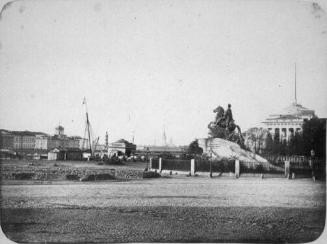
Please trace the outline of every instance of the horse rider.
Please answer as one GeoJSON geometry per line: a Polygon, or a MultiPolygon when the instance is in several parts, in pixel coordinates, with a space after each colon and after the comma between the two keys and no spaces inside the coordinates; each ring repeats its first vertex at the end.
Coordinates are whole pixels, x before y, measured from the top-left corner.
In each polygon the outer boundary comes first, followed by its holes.
{"type": "Polygon", "coordinates": [[[226,123],[226,127],[229,127],[230,122],[234,120],[233,119],[231,108],[231,104],[228,104],[228,107],[226,111],[224,116],[226,123]]]}
{"type": "MultiPolygon", "coordinates": [[[[220,121],[222,121],[224,118],[224,112],[222,108],[222,111],[219,113],[218,111],[216,115],[215,124],[216,126],[219,125],[220,121]]],[[[215,113],[215,110],[214,111],[215,113]]]]}

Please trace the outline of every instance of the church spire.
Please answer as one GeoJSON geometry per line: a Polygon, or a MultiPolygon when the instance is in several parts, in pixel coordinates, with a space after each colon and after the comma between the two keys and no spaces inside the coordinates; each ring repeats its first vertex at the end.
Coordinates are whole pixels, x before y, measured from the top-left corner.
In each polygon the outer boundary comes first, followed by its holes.
{"type": "Polygon", "coordinates": [[[165,128],[165,126],[164,124],[163,131],[163,142],[164,146],[167,146],[167,140],[165,128]]]}
{"type": "Polygon", "coordinates": [[[295,95],[294,93],[295,97],[294,96],[295,101],[294,101],[296,105],[297,103],[297,90],[296,77],[297,79],[296,74],[296,62],[295,65],[295,95]]]}

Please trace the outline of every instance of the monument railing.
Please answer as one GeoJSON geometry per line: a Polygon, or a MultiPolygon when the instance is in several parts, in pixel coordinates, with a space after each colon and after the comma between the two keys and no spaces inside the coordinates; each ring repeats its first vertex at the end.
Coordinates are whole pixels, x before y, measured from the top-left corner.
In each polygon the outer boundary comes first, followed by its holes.
{"type": "Polygon", "coordinates": [[[223,173],[224,172],[228,173],[230,172],[234,173],[235,171],[235,160],[214,160],[198,158],[199,159],[195,159],[195,171],[198,172],[209,172],[210,170],[210,163],[211,165],[211,171],[214,172],[219,172],[223,173]]]}
{"type": "Polygon", "coordinates": [[[175,159],[162,159],[162,170],[167,170],[184,171],[190,171],[191,169],[191,160],[175,159]]]}
{"type": "Polygon", "coordinates": [[[287,177],[295,178],[295,175],[303,175],[306,177],[315,174],[322,178],[325,178],[326,163],[325,160],[315,160],[312,164],[312,161],[305,162],[297,162],[285,161],[284,166],[282,170],[255,162],[244,162],[237,160],[213,160],[202,158],[198,158],[189,160],[183,159],[176,159],[150,158],[150,170],[156,170],[160,172],[163,170],[170,171],[183,171],[193,175],[196,173],[205,172],[210,173],[210,178],[213,173],[232,173],[237,178],[243,174],[249,173],[252,174],[260,174],[261,178],[265,174],[280,174],[282,177],[283,173],[287,177]]]}
{"type": "Polygon", "coordinates": [[[284,167],[284,162],[287,161],[291,162],[295,164],[299,164],[299,165],[308,163],[309,161],[309,157],[305,156],[295,155],[290,155],[286,156],[282,155],[261,155],[265,158],[270,162],[275,165],[284,167]]]}
{"type": "Polygon", "coordinates": [[[151,163],[152,161],[151,168],[154,169],[159,169],[159,158],[151,158],[151,163]]]}

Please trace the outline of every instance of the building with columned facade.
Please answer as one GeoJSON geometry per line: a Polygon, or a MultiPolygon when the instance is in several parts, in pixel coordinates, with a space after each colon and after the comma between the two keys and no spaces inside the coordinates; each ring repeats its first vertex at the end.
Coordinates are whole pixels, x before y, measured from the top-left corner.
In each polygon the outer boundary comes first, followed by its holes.
{"type": "Polygon", "coordinates": [[[315,116],[315,111],[304,107],[298,103],[294,102],[289,106],[284,109],[279,113],[270,115],[264,122],[265,128],[269,131],[273,138],[278,137],[280,141],[289,141],[291,137],[298,133],[302,131],[302,126],[305,120],[309,120],[315,116]]]}
{"type": "Polygon", "coordinates": [[[285,108],[279,113],[270,115],[263,123],[265,128],[269,131],[273,138],[279,138],[280,141],[284,141],[288,142],[293,135],[302,131],[302,126],[305,120],[309,120],[315,116],[315,112],[314,110],[303,107],[301,104],[297,103],[296,76],[296,64],[295,66],[294,101],[291,105],[285,108]]]}

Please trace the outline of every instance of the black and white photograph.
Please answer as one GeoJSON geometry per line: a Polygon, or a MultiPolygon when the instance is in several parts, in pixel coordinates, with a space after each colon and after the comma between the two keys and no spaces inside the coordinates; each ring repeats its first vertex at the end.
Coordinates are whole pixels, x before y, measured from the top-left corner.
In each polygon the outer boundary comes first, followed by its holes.
{"type": "Polygon", "coordinates": [[[0,202],[1,243],[274,243],[325,243],[327,239],[326,228],[326,137],[327,105],[327,1],[320,0],[62,0],[1,0],[0,25],[0,202]]]}

